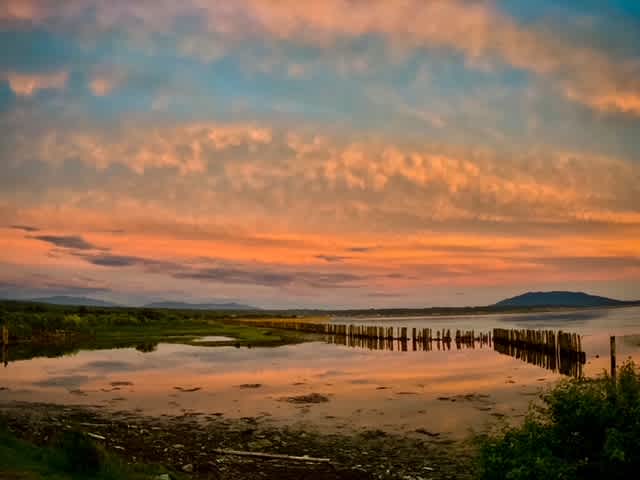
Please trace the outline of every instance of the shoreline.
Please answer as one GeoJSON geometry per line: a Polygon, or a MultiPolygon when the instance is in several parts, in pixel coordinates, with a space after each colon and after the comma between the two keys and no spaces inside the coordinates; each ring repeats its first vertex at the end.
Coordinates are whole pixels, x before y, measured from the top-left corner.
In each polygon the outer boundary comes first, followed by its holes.
{"type": "Polygon", "coordinates": [[[186,413],[182,415],[147,416],[138,411],[109,411],[98,406],[76,406],[23,402],[0,403],[0,420],[8,425],[15,435],[39,445],[46,444],[59,430],[76,430],[88,434],[108,451],[117,455],[129,463],[156,463],[181,473],[191,469],[186,478],[222,478],[231,480],[249,478],[278,479],[388,479],[472,479],[474,449],[471,439],[463,441],[432,437],[426,432],[418,436],[397,435],[374,429],[338,434],[322,433],[311,425],[275,426],[258,417],[228,418],[221,414],[186,413]],[[331,464],[257,458],[220,454],[219,449],[293,456],[328,458],[331,464]]]}

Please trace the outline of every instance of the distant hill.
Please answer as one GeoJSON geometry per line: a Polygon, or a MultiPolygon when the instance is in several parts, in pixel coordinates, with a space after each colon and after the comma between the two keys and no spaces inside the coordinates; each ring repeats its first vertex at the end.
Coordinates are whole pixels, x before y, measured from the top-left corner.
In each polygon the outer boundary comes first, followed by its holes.
{"type": "Polygon", "coordinates": [[[120,306],[114,303],[91,298],[84,297],[62,296],[53,296],[49,297],[45,297],[31,299],[28,301],[33,302],[60,305],[80,306],[103,307],[115,307],[120,306]]]}
{"type": "Polygon", "coordinates": [[[233,302],[225,303],[212,303],[194,304],[183,302],[165,301],[151,303],[144,306],[146,308],[168,309],[185,310],[220,310],[233,311],[240,310],[245,311],[250,310],[252,311],[260,309],[253,306],[241,304],[233,302]]]}
{"type": "Polygon", "coordinates": [[[635,303],[636,302],[626,302],[605,297],[592,295],[581,292],[557,291],[552,291],[548,292],[529,292],[510,298],[501,301],[495,304],[496,307],[588,307],[611,306],[616,306],[635,303]]]}

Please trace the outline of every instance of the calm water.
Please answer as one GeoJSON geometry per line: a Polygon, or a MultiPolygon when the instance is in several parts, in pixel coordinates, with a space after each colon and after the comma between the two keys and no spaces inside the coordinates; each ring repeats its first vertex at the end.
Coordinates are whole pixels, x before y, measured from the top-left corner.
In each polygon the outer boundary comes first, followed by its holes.
{"type": "MultiPolygon", "coordinates": [[[[42,358],[13,362],[0,371],[0,402],[13,400],[97,405],[107,409],[140,411],[149,414],[177,414],[187,412],[220,413],[228,417],[256,416],[267,422],[311,425],[330,431],[349,431],[360,428],[376,428],[409,433],[420,427],[452,437],[463,437],[472,429],[481,429],[502,419],[513,420],[521,417],[528,405],[542,389],[556,382],[562,375],[484,347],[443,350],[406,352],[363,349],[317,342],[273,348],[203,347],[160,343],[156,351],[145,353],[130,349],[83,351],[71,356],[50,359],[42,358]],[[329,402],[308,405],[291,403],[288,398],[317,392],[327,397],[329,402]]],[[[489,331],[493,328],[551,328],[580,333],[587,356],[583,371],[587,375],[596,375],[609,367],[609,335],[617,335],[618,362],[630,356],[640,363],[640,350],[633,335],[640,334],[640,308],[627,308],[563,313],[433,318],[381,318],[358,319],[360,323],[386,325],[489,331]]]]}

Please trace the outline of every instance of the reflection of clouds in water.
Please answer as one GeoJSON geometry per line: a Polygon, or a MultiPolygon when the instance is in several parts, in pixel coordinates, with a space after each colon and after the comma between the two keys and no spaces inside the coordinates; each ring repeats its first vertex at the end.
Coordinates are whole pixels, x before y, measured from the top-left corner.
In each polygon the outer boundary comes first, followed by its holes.
{"type": "Polygon", "coordinates": [[[67,388],[78,387],[85,384],[89,382],[90,378],[88,376],[78,375],[70,375],[64,376],[50,377],[44,380],[33,382],[32,385],[42,387],[63,387],[67,388]]]}
{"type": "Polygon", "coordinates": [[[346,371],[334,370],[329,370],[313,375],[314,377],[321,378],[335,377],[344,376],[349,374],[350,373],[346,371]]]}
{"type": "Polygon", "coordinates": [[[190,359],[213,363],[233,363],[253,360],[258,356],[263,360],[288,358],[291,354],[284,347],[278,348],[243,348],[227,347],[205,346],[182,346],[184,347],[174,351],[170,354],[173,358],[184,359],[190,359]]]}
{"type": "Polygon", "coordinates": [[[102,361],[93,361],[85,364],[82,368],[86,368],[100,371],[105,372],[120,371],[129,371],[138,370],[137,365],[131,363],[119,361],[111,361],[106,360],[102,361]]]}
{"type": "Polygon", "coordinates": [[[316,361],[320,359],[354,359],[359,357],[367,358],[367,353],[361,350],[341,348],[319,342],[267,348],[251,348],[186,346],[171,353],[173,358],[188,359],[210,363],[220,363],[233,365],[239,362],[253,362],[258,361],[263,364],[270,361],[287,360],[294,358],[300,361],[316,361]]]}

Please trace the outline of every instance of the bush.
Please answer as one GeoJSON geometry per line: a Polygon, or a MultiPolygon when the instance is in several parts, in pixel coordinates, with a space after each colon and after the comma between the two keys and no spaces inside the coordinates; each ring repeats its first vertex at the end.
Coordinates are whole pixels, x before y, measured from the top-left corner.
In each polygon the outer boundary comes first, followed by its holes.
{"type": "Polygon", "coordinates": [[[55,445],[63,454],[61,467],[67,472],[88,475],[96,475],[101,469],[105,455],[103,451],[85,435],[80,432],[73,431],[63,432],[55,445]]]}
{"type": "Polygon", "coordinates": [[[531,409],[523,425],[507,429],[499,435],[481,439],[480,462],[480,478],[485,480],[582,479],[597,479],[606,478],[610,480],[634,478],[640,470],[640,378],[632,362],[628,362],[620,369],[617,382],[608,377],[590,380],[584,379],[564,381],[543,397],[543,406],[531,409]]]}

